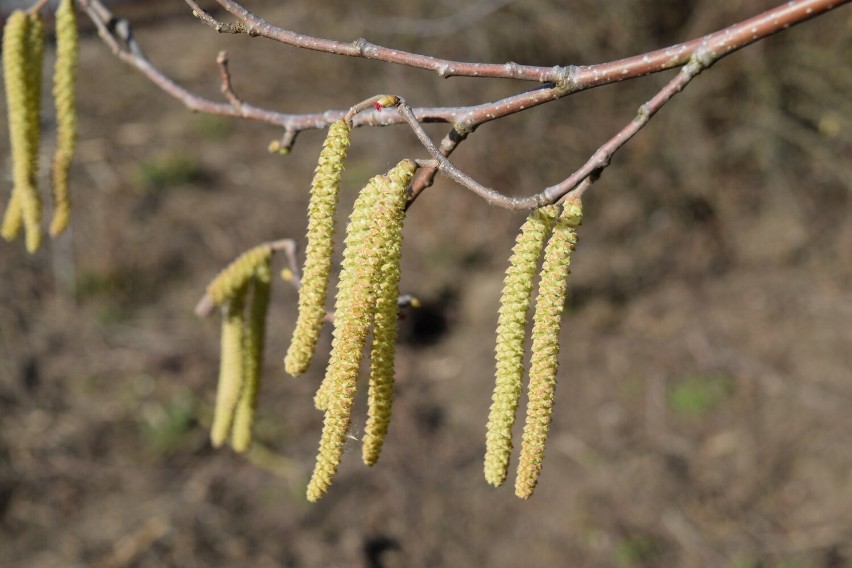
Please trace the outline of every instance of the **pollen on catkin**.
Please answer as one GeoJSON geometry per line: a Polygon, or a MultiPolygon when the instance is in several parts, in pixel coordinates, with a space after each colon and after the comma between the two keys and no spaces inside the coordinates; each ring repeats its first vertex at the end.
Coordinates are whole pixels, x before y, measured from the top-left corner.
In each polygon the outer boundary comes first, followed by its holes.
{"type": "Polygon", "coordinates": [[[268,264],[272,254],[272,248],[267,244],[261,244],[243,253],[216,276],[207,287],[207,292],[216,305],[222,306],[237,294],[237,292],[243,289],[254,275],[257,269],[268,264]]]}
{"type": "Polygon", "coordinates": [[[325,377],[317,395],[317,406],[325,410],[325,418],[315,467],[307,489],[308,501],[316,501],[327,491],[338,469],[349,425],[357,380],[367,334],[375,311],[375,280],[381,261],[386,228],[392,222],[395,210],[391,178],[397,178],[400,184],[407,185],[416,168],[412,161],[404,160],[389,172],[387,176],[378,176],[371,179],[356,201],[347,230],[346,244],[335,308],[335,318],[332,348],[325,377]]]}
{"type": "Polygon", "coordinates": [[[310,364],[323,323],[329,276],[332,263],[334,219],[342,170],[350,142],[350,127],[346,121],[340,120],[331,125],[319,157],[312,184],[308,213],[306,256],[299,295],[299,312],[292,339],[285,358],[285,371],[294,376],[304,373],[310,364]]]}
{"type": "Polygon", "coordinates": [[[412,165],[404,164],[388,173],[391,212],[389,225],[383,228],[383,249],[375,289],[376,301],[370,357],[371,365],[368,390],[368,417],[363,438],[362,457],[365,464],[373,466],[379,458],[390,420],[393,398],[395,353],[398,328],[398,304],[402,234],[408,183],[414,170],[412,165]]]}
{"type": "Polygon", "coordinates": [[[57,50],[53,83],[53,94],[56,112],[57,128],[56,148],[52,165],[52,192],[54,204],[54,211],[49,230],[50,236],[55,237],[66,230],[70,217],[70,201],[68,184],[70,167],[76,145],[77,129],[77,122],[75,98],[75,89],[78,58],[78,32],[75,0],[61,0],[56,13],[56,32],[57,50]]]}
{"type": "Polygon", "coordinates": [[[230,299],[222,310],[221,351],[220,369],[213,420],[210,434],[211,442],[214,447],[219,447],[227,440],[232,428],[235,410],[243,384],[244,374],[244,344],[245,324],[243,312],[247,293],[247,286],[243,286],[230,299]]]}
{"type": "MultiPolygon", "coordinates": [[[[342,309],[347,313],[352,294],[351,290],[358,285],[358,271],[366,269],[364,255],[369,246],[367,240],[375,207],[381,193],[381,184],[384,176],[376,176],[370,180],[360,193],[353,206],[346,229],[343,254],[336,301],[335,331],[333,335],[333,346],[342,331],[337,329],[340,325],[337,315],[342,309]]],[[[326,410],[331,379],[335,375],[327,370],[332,368],[330,362],[324,377],[315,395],[315,405],[318,410],[326,410]]],[[[370,281],[360,283],[368,285],[368,293],[372,293],[372,286],[370,281]]],[[[359,353],[357,366],[360,365],[361,357],[359,353]]],[[[364,312],[372,315],[372,310],[364,312]]],[[[369,320],[364,325],[369,326],[369,320]]]]}
{"type": "Polygon", "coordinates": [[[242,385],[235,411],[231,434],[231,447],[238,452],[245,452],[250,448],[253,436],[255,412],[261,380],[267,310],[269,305],[271,284],[271,270],[270,261],[258,267],[251,283],[252,292],[251,299],[245,318],[245,329],[243,341],[242,385]]]}
{"type": "Polygon", "coordinates": [[[13,166],[13,192],[2,225],[2,236],[10,240],[16,237],[22,226],[26,229],[26,245],[29,252],[34,252],[39,248],[41,240],[41,201],[36,186],[38,162],[41,72],[44,49],[44,25],[40,14],[27,14],[22,11],[15,11],[10,15],[4,28],[3,49],[3,62],[13,166]]]}
{"type": "Polygon", "coordinates": [[[500,304],[495,352],[496,364],[495,386],[486,430],[486,451],[484,463],[484,472],[487,482],[499,487],[505,480],[512,449],[512,429],[514,424],[522,386],[524,348],[527,320],[534,280],[545,243],[552,230],[558,211],[557,206],[546,206],[530,214],[519,232],[506,273],[500,304]]]}
{"type": "Polygon", "coordinates": [[[567,276],[570,271],[570,258],[577,241],[576,227],[580,225],[582,218],[581,202],[577,199],[569,199],[565,204],[545,249],[536,303],[532,333],[532,351],[529,378],[527,413],[515,487],[516,496],[525,499],[531,498],[541,471],[545,445],[551,420],[556,384],[559,348],[559,335],[567,288],[567,276]]]}

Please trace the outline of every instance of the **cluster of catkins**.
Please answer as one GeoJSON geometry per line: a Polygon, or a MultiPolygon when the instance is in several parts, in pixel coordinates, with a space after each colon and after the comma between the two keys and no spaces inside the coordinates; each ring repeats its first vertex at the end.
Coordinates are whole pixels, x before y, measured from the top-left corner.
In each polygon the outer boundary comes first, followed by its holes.
{"type": "MultiPolygon", "coordinates": [[[[404,160],[385,174],[372,178],[356,199],[348,224],[335,308],[333,343],[326,373],[314,401],[325,417],[316,466],[308,487],[308,500],[315,501],[327,491],[339,466],[351,419],[357,381],[367,337],[372,329],[368,422],[364,433],[363,459],[369,466],[377,462],[390,419],[394,374],[394,358],[397,333],[401,240],[408,184],[417,168],[412,160],[404,160]]],[[[214,445],[221,445],[230,434],[233,448],[243,452],[251,441],[251,420],[257,395],[264,320],[259,313],[267,307],[270,246],[262,245],[242,255],[218,275],[208,288],[208,296],[223,309],[221,369],[211,438],[214,445]],[[243,317],[246,284],[254,279],[254,301],[247,317],[243,317]],[[262,272],[264,284],[261,301],[257,299],[262,272]]],[[[299,314],[291,343],[285,358],[285,370],[295,377],[305,372],[310,364],[326,314],[325,306],[332,266],[334,224],[341,174],[349,145],[351,126],[343,119],[332,124],[322,149],[311,188],[306,254],[299,292],[299,314]]]]}
{"type": "MultiPolygon", "coordinates": [[[[36,181],[39,162],[41,82],[45,40],[44,22],[41,13],[17,10],[10,15],[5,26],[3,40],[3,65],[13,168],[13,190],[0,226],[0,235],[7,240],[14,240],[25,228],[27,250],[33,253],[39,248],[42,236],[41,229],[42,204],[36,181]]],[[[77,127],[75,104],[75,82],[78,57],[78,36],[75,0],[61,0],[56,13],[56,29],[57,51],[53,82],[53,94],[56,110],[57,129],[56,146],[52,168],[52,190],[54,209],[49,231],[54,237],[62,233],[68,225],[70,212],[68,185],[69,170],[75,146],[77,127]]]]}
{"type": "MultiPolygon", "coordinates": [[[[324,413],[324,424],[315,467],[307,488],[307,500],[316,501],[327,492],[339,467],[350,425],[359,372],[368,337],[372,331],[368,393],[368,417],[363,438],[362,457],[367,466],[377,463],[390,420],[394,378],[394,358],[397,333],[401,241],[408,186],[417,167],[412,160],[403,160],[385,174],[372,178],[358,196],[349,219],[335,305],[332,348],[325,375],[315,395],[315,406],[324,413]]],[[[545,206],[531,214],[520,231],[505,281],[497,334],[497,378],[487,430],[486,479],[496,486],[505,480],[512,447],[512,429],[521,392],[527,319],[535,276],[543,253],[533,326],[527,412],[515,493],[522,498],[530,498],[540,473],[556,383],[559,327],[565,300],[566,278],[582,215],[579,199],[569,199],[562,205],[545,206]]],[[[221,445],[230,435],[231,445],[239,452],[248,448],[261,367],[264,312],[268,304],[271,248],[264,244],[240,256],[209,285],[208,296],[223,309],[221,371],[211,437],[214,445],[221,445]],[[247,288],[253,283],[253,304],[244,317],[247,288]]],[[[301,376],[310,365],[324,321],[332,261],[334,221],[342,170],[350,142],[351,125],[343,118],[330,126],[313,179],[309,206],[306,255],[300,287],[298,318],[284,362],[287,373],[301,376]]]]}

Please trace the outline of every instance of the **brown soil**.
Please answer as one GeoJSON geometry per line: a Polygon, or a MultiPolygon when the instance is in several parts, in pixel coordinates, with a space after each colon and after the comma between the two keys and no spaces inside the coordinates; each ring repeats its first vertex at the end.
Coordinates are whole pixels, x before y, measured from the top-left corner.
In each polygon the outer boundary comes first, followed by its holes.
{"type": "MultiPolygon", "coordinates": [[[[402,286],[425,303],[403,321],[394,419],[381,461],[371,470],[360,464],[360,442],[353,438],[335,484],[319,505],[303,499],[322,420],[311,401],[328,353],[327,335],[309,373],[297,380],[284,375],[281,362],[294,321],[296,294],[286,282],[275,283],[255,451],[248,458],[210,449],[207,439],[218,363],[218,321],[198,321],[191,312],[207,281],[238,253],[264,240],[304,236],[307,187],[323,133],[303,133],[290,157],[269,156],[265,146],[281,133],[264,125],[192,114],[119,61],[92,35],[82,44],[79,153],[72,173],[75,207],[72,232],[30,258],[19,241],[0,248],[0,567],[299,566],[631,566],[834,567],[852,564],[852,289],[852,103],[852,10],[845,8],[728,57],[700,77],[623,150],[588,196],[565,317],[555,418],[540,485],[530,502],[514,498],[510,485],[495,491],[481,477],[485,421],[493,378],[493,338],[502,274],[521,216],[490,207],[443,179],[409,211],[402,286]]],[[[399,34],[385,17],[434,18],[457,10],[452,3],[371,1],[322,7],[308,1],[251,3],[258,14],[294,29],[348,40],[363,35],[379,43],[469,60],[591,64],[703,34],[751,14],[771,2],[662,2],[653,10],[638,2],[512,3],[459,33],[428,38],[399,34]]],[[[228,48],[236,89],[252,104],[296,112],[346,107],[377,92],[394,92],[421,106],[480,103],[525,87],[497,81],[438,80],[429,73],[300,51],[259,40],[215,34],[186,13],[149,21],[136,35],[152,60],[192,91],[219,98],[215,54],[228,48]]],[[[593,90],[480,128],[456,155],[457,163],[488,184],[521,195],[561,180],[633,113],[667,78],[653,77],[593,90]]],[[[404,156],[423,157],[410,132],[400,127],[357,131],[346,173],[341,219],[364,181],[404,156]]],[[[352,432],[356,439],[364,423],[362,399],[352,432]]],[[[11,166],[1,165],[6,188],[11,166]]]]}

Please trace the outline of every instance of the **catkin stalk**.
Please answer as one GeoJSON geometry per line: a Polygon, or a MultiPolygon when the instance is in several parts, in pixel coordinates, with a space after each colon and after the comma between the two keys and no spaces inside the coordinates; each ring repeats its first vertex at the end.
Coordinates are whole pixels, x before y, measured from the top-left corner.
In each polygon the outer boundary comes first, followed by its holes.
{"type": "Polygon", "coordinates": [[[370,357],[371,367],[368,390],[368,418],[363,439],[362,457],[365,464],[373,466],[379,458],[390,420],[393,398],[395,353],[398,328],[398,306],[402,233],[408,184],[410,177],[408,168],[401,170],[405,177],[399,178],[398,168],[389,173],[390,182],[391,216],[389,225],[384,229],[382,258],[375,289],[376,301],[373,334],[370,357]]]}
{"type": "Polygon", "coordinates": [[[220,371],[213,420],[210,437],[213,447],[219,447],[227,440],[232,428],[235,408],[239,399],[244,377],[244,361],[243,352],[245,325],[243,314],[247,290],[247,286],[243,286],[231,298],[222,311],[221,352],[220,371]]]}
{"type": "Polygon", "coordinates": [[[522,386],[524,348],[527,320],[534,280],[545,243],[552,230],[558,210],[556,206],[549,206],[532,212],[520,229],[506,273],[500,304],[495,352],[496,358],[496,373],[495,384],[487,426],[484,471],[487,482],[499,487],[505,480],[512,449],[512,432],[522,386]]]}
{"type": "Polygon", "coordinates": [[[256,404],[261,382],[261,376],[263,360],[266,317],[270,299],[271,279],[271,267],[269,261],[258,268],[252,283],[252,298],[246,314],[245,331],[243,346],[243,380],[235,412],[231,435],[231,445],[236,452],[246,452],[252,444],[256,404]]]}
{"type": "Polygon", "coordinates": [[[406,186],[416,168],[412,161],[404,160],[386,175],[372,178],[357,200],[347,230],[346,245],[337,298],[332,349],[326,374],[317,396],[317,405],[325,409],[325,417],[316,464],[307,491],[308,501],[316,501],[327,491],[339,466],[349,425],[356,384],[367,334],[375,309],[375,280],[382,258],[383,245],[387,237],[387,227],[391,225],[396,210],[391,185],[391,178],[396,178],[406,186]]]}
{"type": "Polygon", "coordinates": [[[56,111],[57,129],[56,147],[52,167],[52,185],[54,210],[49,231],[52,237],[56,237],[66,229],[70,218],[70,202],[68,184],[70,167],[75,149],[77,133],[77,122],[75,98],[75,89],[79,47],[76,8],[76,0],[61,0],[56,13],[56,26],[57,52],[54,73],[53,93],[56,111]]]}
{"type": "Polygon", "coordinates": [[[343,119],[331,125],[320,155],[313,179],[309,206],[306,254],[301,287],[299,291],[299,312],[292,339],[285,358],[285,371],[294,376],[298,376],[306,371],[313,356],[323,323],[329,276],[332,262],[335,211],[337,206],[341,175],[350,140],[350,127],[343,119]]]}
{"type": "Polygon", "coordinates": [[[532,334],[532,352],[530,366],[527,413],[515,487],[516,496],[526,499],[532,496],[540,474],[549,427],[551,421],[557,374],[559,347],[559,334],[567,287],[566,278],[570,271],[570,257],[577,241],[576,228],[583,218],[580,200],[567,200],[545,249],[535,310],[532,334]]]}

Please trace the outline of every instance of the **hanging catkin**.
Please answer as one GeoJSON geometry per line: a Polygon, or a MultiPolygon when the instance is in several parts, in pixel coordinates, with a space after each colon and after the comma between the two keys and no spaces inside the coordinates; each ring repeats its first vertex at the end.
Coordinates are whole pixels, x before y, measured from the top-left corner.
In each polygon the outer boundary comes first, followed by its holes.
{"type": "Polygon", "coordinates": [[[325,419],[315,468],[308,486],[307,497],[309,501],[316,501],[327,491],[339,466],[349,425],[356,384],[367,333],[373,318],[375,307],[375,280],[382,260],[383,240],[395,216],[394,198],[391,179],[397,179],[401,185],[407,185],[416,168],[414,161],[404,160],[385,175],[372,178],[357,200],[349,223],[335,311],[335,324],[332,349],[326,374],[317,396],[317,405],[325,410],[325,419]]]}
{"type": "Polygon", "coordinates": [[[384,235],[379,236],[383,242],[382,256],[375,290],[376,302],[372,343],[370,355],[371,365],[368,392],[368,418],[363,439],[362,457],[365,464],[373,466],[379,458],[390,420],[393,397],[395,352],[398,327],[398,306],[402,233],[408,183],[414,168],[407,165],[403,168],[397,168],[389,173],[390,183],[388,189],[390,196],[391,218],[384,235]]]}
{"type": "Polygon", "coordinates": [[[57,129],[56,147],[52,167],[52,190],[54,205],[54,210],[49,232],[52,237],[56,237],[66,229],[70,218],[70,203],[68,183],[69,171],[75,148],[77,133],[77,121],[75,99],[75,89],[78,58],[78,32],[75,0],[61,0],[56,13],[56,30],[57,52],[54,72],[53,93],[56,111],[57,129]]]}
{"type": "Polygon", "coordinates": [[[22,11],[15,11],[10,15],[4,28],[3,49],[3,61],[13,167],[13,191],[0,230],[4,239],[11,240],[18,235],[22,226],[26,229],[26,246],[29,252],[34,252],[39,248],[41,240],[41,201],[36,185],[40,131],[40,108],[41,74],[44,49],[44,24],[40,14],[27,14],[22,11]]]}
{"type": "Polygon", "coordinates": [[[551,420],[556,383],[559,348],[559,334],[567,287],[566,277],[570,271],[570,258],[577,241],[576,227],[580,225],[582,218],[581,202],[577,199],[569,199],[565,204],[545,249],[535,309],[532,337],[532,352],[530,365],[527,412],[515,488],[517,497],[528,499],[533,493],[541,471],[545,445],[551,420]]]}
{"type": "Polygon", "coordinates": [[[505,480],[512,448],[512,430],[521,393],[526,326],[533,284],[544,245],[553,227],[558,210],[557,206],[549,206],[537,210],[528,216],[518,235],[506,273],[500,304],[495,352],[496,358],[496,371],[495,386],[487,425],[484,473],[487,482],[495,486],[501,485],[505,480]]]}
{"type": "Polygon", "coordinates": [[[242,385],[234,416],[231,437],[231,445],[236,452],[246,452],[251,445],[253,435],[255,411],[260,387],[264,347],[266,316],[270,298],[271,278],[271,270],[270,261],[258,267],[252,280],[252,297],[246,314],[243,347],[242,385]]]}
{"type": "Polygon", "coordinates": [[[299,297],[299,312],[292,339],[285,358],[285,371],[294,376],[304,373],[310,364],[323,323],[329,276],[331,270],[334,229],[334,216],[337,204],[341,175],[350,141],[350,127],[343,119],[331,125],[321,152],[313,180],[309,205],[306,255],[299,297]]]}
{"type": "Polygon", "coordinates": [[[247,284],[233,294],[222,310],[221,349],[220,371],[210,436],[212,445],[217,448],[226,441],[231,431],[235,410],[243,384],[244,372],[244,343],[245,323],[243,313],[247,291],[247,284]]]}

